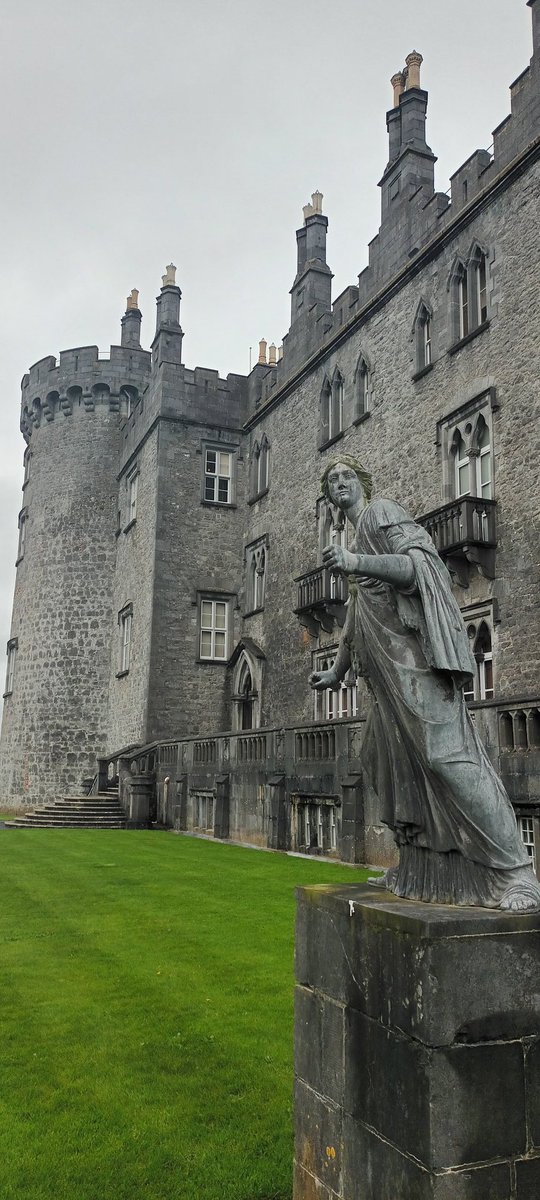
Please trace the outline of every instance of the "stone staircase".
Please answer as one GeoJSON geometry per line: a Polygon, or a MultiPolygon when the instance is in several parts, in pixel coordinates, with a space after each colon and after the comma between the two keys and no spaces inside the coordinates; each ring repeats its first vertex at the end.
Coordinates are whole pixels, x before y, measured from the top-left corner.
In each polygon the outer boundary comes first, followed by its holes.
{"type": "Polygon", "coordinates": [[[29,811],[23,816],[10,821],[5,821],[5,828],[81,828],[126,829],[126,819],[125,814],[118,801],[118,790],[111,789],[106,792],[83,796],[69,796],[29,811]]]}

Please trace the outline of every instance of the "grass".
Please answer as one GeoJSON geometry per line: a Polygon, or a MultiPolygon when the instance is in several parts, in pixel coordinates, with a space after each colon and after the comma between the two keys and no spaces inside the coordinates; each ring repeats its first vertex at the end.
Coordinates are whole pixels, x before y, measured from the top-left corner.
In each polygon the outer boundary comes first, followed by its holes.
{"type": "Polygon", "coordinates": [[[152,832],[19,830],[0,832],[0,862],[2,969],[0,973],[0,1195],[3,1200],[229,1200],[290,1200],[292,1135],[291,1128],[294,885],[364,879],[365,873],[333,865],[152,832]]]}

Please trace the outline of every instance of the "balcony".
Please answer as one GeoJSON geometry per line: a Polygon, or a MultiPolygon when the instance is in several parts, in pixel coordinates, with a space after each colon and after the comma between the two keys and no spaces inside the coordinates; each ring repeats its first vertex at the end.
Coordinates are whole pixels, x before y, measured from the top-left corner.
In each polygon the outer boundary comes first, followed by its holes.
{"type": "Polygon", "coordinates": [[[417,519],[430,535],[440,555],[461,586],[468,587],[471,566],[476,565],[484,576],[491,579],[495,577],[496,519],[496,501],[472,496],[462,496],[417,519]]]}
{"type": "Polygon", "coordinates": [[[294,611],[300,621],[308,630],[312,636],[317,636],[321,627],[326,633],[332,633],[337,625],[342,627],[345,619],[345,603],[347,596],[347,583],[345,577],[340,574],[333,574],[328,568],[321,566],[296,578],[295,582],[298,584],[297,605],[294,611]]]}

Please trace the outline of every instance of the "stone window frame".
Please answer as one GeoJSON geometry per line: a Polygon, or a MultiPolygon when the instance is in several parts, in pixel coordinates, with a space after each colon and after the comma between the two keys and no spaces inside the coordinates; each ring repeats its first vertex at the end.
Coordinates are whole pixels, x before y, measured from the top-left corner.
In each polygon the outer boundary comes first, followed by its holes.
{"type": "Polygon", "coordinates": [[[129,471],[126,475],[127,509],[127,522],[124,528],[124,533],[126,533],[135,525],[137,518],[138,488],[139,484],[140,468],[137,462],[129,471]]]}
{"type": "Polygon", "coordinates": [[[354,391],[355,411],[353,424],[357,425],[371,415],[373,384],[373,370],[370,359],[365,351],[361,350],[357,359],[354,376],[354,391]]]}
{"type": "Polygon", "coordinates": [[[268,493],[269,487],[270,463],[270,455],[271,443],[265,431],[263,433],[259,442],[258,438],[254,443],[251,454],[250,471],[250,497],[248,503],[252,504],[268,493]]]}
{"type": "Polygon", "coordinates": [[[119,668],[116,674],[116,678],[122,678],[129,674],[131,663],[131,658],[133,630],[133,603],[129,602],[118,612],[118,624],[120,636],[119,641],[119,668]]]}
{"type": "MultiPolygon", "coordinates": [[[[197,592],[197,663],[202,665],[221,666],[226,667],[230,656],[230,649],[232,638],[232,617],[234,594],[206,589],[197,592]],[[225,625],[223,630],[214,622],[209,626],[202,626],[202,606],[204,602],[210,602],[214,605],[220,603],[225,603],[225,625]],[[213,653],[206,655],[201,654],[202,640],[202,633],[209,631],[214,634],[224,632],[225,636],[224,645],[224,655],[217,656],[213,653]]],[[[215,635],[211,640],[211,649],[215,649],[215,635]]]]}
{"type": "Polygon", "coordinates": [[[496,700],[496,626],[499,622],[498,607],[494,599],[465,606],[461,611],[473,655],[477,665],[476,674],[463,689],[464,698],[471,703],[485,702],[492,703],[496,700]],[[488,650],[481,643],[488,637],[490,645],[488,650]],[[486,676],[486,662],[491,664],[491,671],[486,676]]]}
{"type": "Polygon", "coordinates": [[[442,489],[445,502],[457,499],[455,455],[459,444],[458,435],[462,440],[469,460],[473,468],[469,474],[469,491],[461,495],[479,496],[476,460],[481,456],[478,443],[484,424],[488,430],[491,461],[491,496],[486,498],[495,499],[494,444],[494,424],[493,415],[498,409],[496,390],[493,385],[487,384],[437,422],[436,443],[441,450],[442,460],[442,489]]]}
{"type": "Polygon", "coordinates": [[[18,528],[19,532],[17,553],[16,562],[16,567],[23,559],[25,554],[27,530],[27,526],[29,511],[27,505],[20,510],[18,517],[18,528]]]}
{"type": "MultiPolygon", "coordinates": [[[[313,693],[314,707],[314,721],[319,722],[355,718],[358,714],[358,703],[359,699],[357,679],[349,671],[337,690],[328,689],[313,693]]],[[[312,671],[318,671],[329,669],[333,664],[338,652],[338,644],[330,644],[312,652],[312,671]]]]}
{"type": "Polygon", "coordinates": [[[434,347],[433,336],[434,330],[433,307],[423,295],[418,302],[413,322],[411,336],[414,348],[414,364],[413,381],[420,379],[433,369],[434,363],[434,347]]]}
{"type": "Polygon", "coordinates": [[[264,610],[266,585],[268,574],[268,535],[264,534],[246,546],[244,555],[246,572],[245,579],[245,609],[244,616],[248,617],[264,610]]]}
{"type": "Polygon", "coordinates": [[[345,379],[338,365],[335,365],[331,377],[325,372],[320,395],[319,408],[319,449],[323,450],[343,436],[345,429],[344,417],[345,411],[345,379]]]}
{"type": "Polygon", "coordinates": [[[237,473],[236,462],[239,446],[237,442],[231,443],[216,439],[204,439],[201,443],[200,451],[202,456],[201,503],[206,506],[213,506],[222,509],[236,507],[236,477],[237,473]],[[223,453],[229,455],[230,462],[229,489],[228,500],[221,500],[214,498],[208,498],[206,494],[206,479],[211,477],[216,479],[219,492],[219,479],[226,476],[220,476],[218,472],[212,473],[207,473],[207,455],[209,451],[216,454],[223,453]]]}
{"type": "Polygon", "coordinates": [[[4,699],[12,694],[14,687],[14,680],[18,648],[18,636],[8,640],[6,649],[7,659],[6,667],[5,688],[3,695],[4,699]]]}
{"type": "Polygon", "coordinates": [[[492,279],[490,255],[486,247],[480,241],[475,239],[466,255],[458,254],[454,258],[447,285],[450,303],[450,324],[452,340],[448,353],[453,354],[489,327],[492,308],[492,279]]]}
{"type": "Polygon", "coordinates": [[[31,474],[31,462],[33,455],[30,446],[27,446],[24,451],[23,460],[24,475],[22,487],[23,491],[26,488],[30,480],[31,474]]]}
{"type": "Polygon", "coordinates": [[[235,732],[241,732],[247,730],[256,730],[260,727],[262,683],[263,660],[255,657],[244,647],[235,666],[232,681],[232,704],[233,728],[235,732]],[[247,699],[251,702],[252,723],[249,727],[242,724],[242,706],[247,699]],[[251,683],[251,688],[248,694],[241,689],[247,672],[249,672],[251,683]]]}

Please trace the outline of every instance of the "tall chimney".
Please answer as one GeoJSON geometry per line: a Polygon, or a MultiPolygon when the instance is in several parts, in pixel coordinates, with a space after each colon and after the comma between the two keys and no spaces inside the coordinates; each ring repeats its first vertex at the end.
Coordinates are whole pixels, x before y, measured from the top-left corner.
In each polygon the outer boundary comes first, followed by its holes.
{"type": "Polygon", "coordinates": [[[412,51],[406,58],[406,90],[416,88],[420,89],[421,85],[420,80],[420,67],[423,61],[422,55],[416,51],[412,51]]]}
{"type": "Polygon", "coordinates": [[[133,289],[127,298],[126,305],[126,311],[121,321],[121,345],[125,347],[140,349],[140,334],[142,315],[138,306],[138,301],[139,293],[137,289],[133,289]]]}

